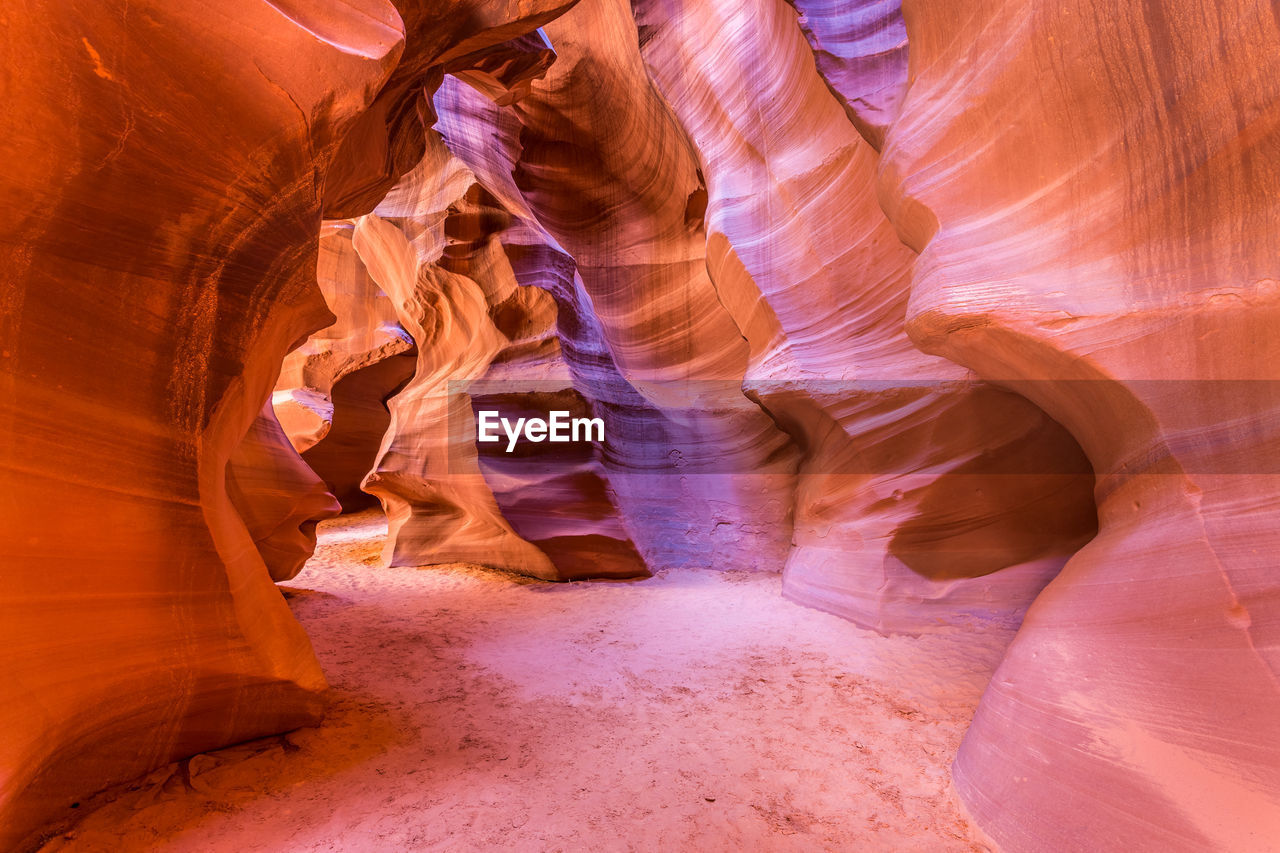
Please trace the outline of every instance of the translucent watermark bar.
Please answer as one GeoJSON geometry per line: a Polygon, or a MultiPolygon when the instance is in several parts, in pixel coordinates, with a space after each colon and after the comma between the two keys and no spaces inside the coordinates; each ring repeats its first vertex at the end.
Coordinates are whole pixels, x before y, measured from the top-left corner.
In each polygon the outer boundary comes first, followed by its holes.
{"type": "Polygon", "coordinates": [[[482,466],[524,465],[530,474],[594,461],[613,469],[671,475],[795,473],[873,477],[939,473],[1005,476],[1089,474],[1101,461],[1107,474],[1280,475],[1280,380],[1024,380],[1001,386],[969,380],[623,380],[608,376],[601,379],[494,379],[447,382],[450,473],[474,472],[477,458],[482,466]],[[1052,410],[1056,401],[1083,422],[1059,425],[1036,405],[1052,410]],[[1088,460],[1067,431],[1072,429],[1106,450],[1088,460]]]}

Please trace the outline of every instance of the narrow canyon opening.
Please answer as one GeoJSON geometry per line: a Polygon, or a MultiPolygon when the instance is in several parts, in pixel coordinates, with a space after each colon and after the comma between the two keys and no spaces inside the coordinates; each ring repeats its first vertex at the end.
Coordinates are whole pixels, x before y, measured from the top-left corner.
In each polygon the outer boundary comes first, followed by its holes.
{"type": "Polygon", "coordinates": [[[1280,137],[1280,22],[1262,0],[1170,0],[1167,10],[1005,0],[444,0],[232,0],[216,15],[186,0],[20,1],[10,14],[0,152],[13,224],[0,232],[0,850],[20,851],[623,850],[1164,851],[1280,849],[1280,589],[1274,576],[1280,299],[1275,268],[1280,137]]]}

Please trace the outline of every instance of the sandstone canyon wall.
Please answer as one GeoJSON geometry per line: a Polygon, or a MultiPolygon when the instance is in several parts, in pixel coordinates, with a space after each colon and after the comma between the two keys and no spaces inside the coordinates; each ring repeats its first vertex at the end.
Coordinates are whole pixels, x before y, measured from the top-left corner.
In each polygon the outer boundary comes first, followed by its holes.
{"type": "Polygon", "coordinates": [[[65,816],[71,800],[191,752],[316,721],[325,684],[307,642],[270,582],[294,577],[311,551],[316,519],[378,499],[389,517],[385,559],[396,566],[466,561],[556,581],[684,568],[783,570],[784,595],[886,633],[1022,624],[983,700],[953,769],[959,798],[996,844],[1010,851],[1264,849],[1280,837],[1280,587],[1274,577],[1277,419],[1277,250],[1280,246],[1280,15],[1264,2],[1189,0],[1127,5],[999,0],[584,0],[580,2],[243,4],[213,21],[174,0],[112,7],[23,3],[3,63],[23,76],[4,124],[5,194],[19,221],[0,238],[0,558],[6,674],[0,693],[0,843],[12,843],[65,816]],[[475,443],[475,408],[535,413],[558,407],[603,419],[606,439],[573,449],[510,454],[475,443]],[[75,20],[75,39],[39,23],[46,14],[75,20]]]}
{"type": "Polygon", "coordinates": [[[1100,531],[1037,599],[986,695],[956,764],[956,785],[980,823],[1011,849],[1095,849],[1103,845],[1173,849],[1267,849],[1280,835],[1280,717],[1275,714],[1280,641],[1274,539],[1277,347],[1276,237],[1280,223],[1280,59],[1275,6],[1249,2],[1049,5],[906,2],[913,80],[887,140],[879,189],[903,240],[920,250],[908,323],[914,341],[1027,396],[1073,432],[1096,469],[1100,531]],[[946,107],[962,91],[965,110],[946,107]]]}
{"type": "Polygon", "coordinates": [[[879,629],[912,631],[965,616],[1018,618],[1035,593],[1094,532],[1089,466],[1067,433],[1022,398],[985,386],[956,364],[918,352],[907,337],[905,317],[915,253],[901,244],[875,199],[876,151],[860,135],[820,78],[791,8],[773,0],[735,4],[652,2],[638,4],[638,19],[646,34],[644,52],[652,77],[680,117],[703,158],[710,203],[707,210],[709,259],[722,300],[737,309],[755,362],[747,387],[755,399],[798,438],[806,453],[795,501],[795,530],[786,568],[786,594],[879,629]],[[773,51],[770,75],[745,93],[740,83],[756,56],[773,51]],[[702,103],[709,97],[722,106],[711,112],[702,103]]]}
{"type": "Polygon", "coordinates": [[[416,353],[412,337],[399,325],[393,305],[369,275],[353,245],[354,225],[348,221],[327,222],[321,230],[317,275],[319,287],[336,320],[285,357],[272,399],[272,407],[294,447],[349,512],[377,502],[359,487],[371,467],[390,420],[384,401],[398,392],[413,374],[416,353]]]}
{"type": "Polygon", "coordinates": [[[0,239],[0,566],[4,581],[0,639],[5,647],[0,708],[0,846],[12,847],[47,823],[69,817],[73,801],[181,756],[317,721],[325,683],[308,641],[270,580],[292,574],[309,555],[312,523],[337,508],[292,451],[266,405],[285,353],[332,320],[315,283],[320,216],[328,195],[352,197],[385,162],[369,152],[399,150],[404,127],[420,127],[420,116],[401,102],[419,102],[433,67],[521,35],[568,4],[441,4],[433,9],[453,25],[409,27],[390,2],[232,3],[210,10],[187,2],[49,3],[33,0],[5,9],[2,198],[19,215],[0,239]],[[379,103],[397,103],[396,122],[369,116],[379,103]],[[388,92],[389,79],[410,95],[388,92]]]}
{"type": "MultiPolygon", "coordinates": [[[[186,754],[317,720],[324,681],[305,636],[275,589],[253,537],[254,507],[234,502],[226,471],[261,410],[281,359],[295,343],[330,319],[313,285],[320,179],[345,127],[363,111],[394,66],[404,43],[398,17],[390,5],[371,2],[360,20],[321,17],[310,25],[341,30],[330,42],[266,4],[234,3],[237,29],[212,27],[200,11],[180,4],[108,11],[91,4],[26,3],[7,14],[6,68],[22,74],[22,87],[6,91],[4,198],[22,219],[3,236],[4,357],[0,375],[0,479],[5,611],[0,623],[6,674],[0,696],[4,777],[0,784],[0,843],[9,846],[39,822],[63,815],[79,796],[186,754]],[[62,38],[45,20],[75,22],[76,39],[62,38]],[[324,73],[294,64],[298,56],[324,73]]],[[[269,431],[254,431],[248,462],[279,449],[269,431]]]]}

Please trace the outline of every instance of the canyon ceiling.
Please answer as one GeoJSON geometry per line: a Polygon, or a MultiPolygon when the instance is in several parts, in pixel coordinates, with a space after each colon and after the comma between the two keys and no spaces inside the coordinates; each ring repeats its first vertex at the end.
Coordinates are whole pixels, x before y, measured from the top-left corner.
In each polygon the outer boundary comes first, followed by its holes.
{"type": "Polygon", "coordinates": [[[888,634],[1022,624],[980,705],[953,767],[955,791],[977,825],[1006,850],[1260,850],[1280,837],[1280,481],[1280,155],[1280,5],[1255,0],[1106,3],[1099,0],[318,0],[95,0],[14,0],[4,10],[0,188],[11,219],[0,241],[0,847],[27,845],[80,798],[184,756],[319,721],[327,682],[275,582],[295,577],[312,551],[318,520],[380,502],[391,525],[383,558],[395,566],[464,561],[550,580],[635,577],[684,567],[782,570],[785,596],[888,634]],[[607,441],[514,453],[474,443],[473,406],[534,413],[560,409],[603,419],[607,441]]]}

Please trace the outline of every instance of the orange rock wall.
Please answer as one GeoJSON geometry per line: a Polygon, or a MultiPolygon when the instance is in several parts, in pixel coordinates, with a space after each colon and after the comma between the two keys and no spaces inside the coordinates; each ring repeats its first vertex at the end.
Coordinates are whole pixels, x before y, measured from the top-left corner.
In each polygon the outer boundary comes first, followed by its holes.
{"type": "MultiPolygon", "coordinates": [[[[82,797],[182,756],[318,721],[325,682],[307,641],[271,580],[294,572],[310,551],[307,527],[333,507],[264,409],[285,354],[332,319],[314,282],[322,197],[343,187],[325,179],[352,127],[365,127],[364,141],[394,150],[399,127],[364,119],[393,74],[414,92],[451,49],[476,50],[533,29],[556,4],[488,4],[480,16],[459,4],[435,8],[456,25],[423,37],[385,0],[309,4],[232,2],[211,8],[177,1],[94,3],[23,0],[4,9],[5,110],[0,118],[0,196],[16,218],[0,237],[0,640],[4,650],[0,713],[0,848],[25,844],[45,825],[68,818],[82,797]],[[262,478],[274,464],[283,476],[262,478]]],[[[364,156],[342,178],[363,185],[364,156]]]]}
{"type": "Polygon", "coordinates": [[[1188,0],[1158,4],[909,2],[903,8],[911,48],[912,83],[885,144],[879,187],[886,209],[906,242],[921,251],[913,281],[908,326],[915,342],[1027,396],[1072,431],[1096,470],[1100,533],[1039,596],[984,699],[956,763],[956,786],[979,823],[1009,849],[1264,849],[1280,836],[1280,718],[1275,714],[1280,656],[1280,590],[1273,569],[1277,480],[1269,461],[1278,440],[1276,236],[1280,218],[1280,59],[1275,8],[1265,3],[1188,0]]]}
{"type": "Polygon", "coordinates": [[[955,788],[977,823],[1005,850],[1262,849],[1280,835],[1280,590],[1271,570],[1278,475],[1276,234],[1280,234],[1280,24],[1261,0],[1176,0],[1128,5],[1000,0],[633,0],[410,3],[233,3],[214,14],[175,0],[95,4],[18,0],[0,58],[15,84],[0,122],[1,193],[13,222],[0,236],[0,581],[0,847],[27,844],[83,796],[180,756],[318,720],[325,684],[307,641],[271,582],[294,576],[312,550],[315,520],[375,495],[389,513],[388,561],[404,566],[462,559],[555,580],[695,566],[784,570],[784,594],[885,632],[1023,622],[956,758],[955,788]],[[608,440],[543,460],[481,452],[471,439],[472,406],[500,403],[599,414],[608,440]]]}

